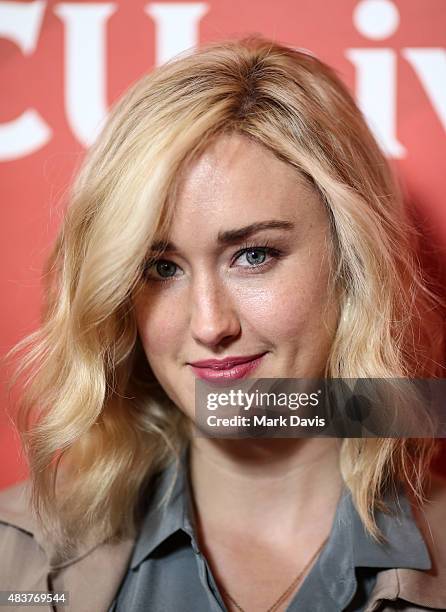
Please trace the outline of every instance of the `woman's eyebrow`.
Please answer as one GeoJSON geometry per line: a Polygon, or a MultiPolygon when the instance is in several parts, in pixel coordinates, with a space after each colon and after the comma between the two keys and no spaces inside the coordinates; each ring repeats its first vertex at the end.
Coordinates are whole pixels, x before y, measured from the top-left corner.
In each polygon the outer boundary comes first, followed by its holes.
{"type": "MultiPolygon", "coordinates": [[[[276,229],[293,230],[295,226],[292,222],[281,220],[267,220],[269,221],[258,222],[239,228],[223,231],[218,233],[217,242],[224,245],[230,245],[241,241],[260,231],[270,229],[276,229]]],[[[178,246],[170,242],[160,240],[153,243],[150,248],[150,253],[152,254],[168,252],[172,254],[179,252],[178,246]]]]}
{"type": "Polygon", "coordinates": [[[268,220],[270,221],[257,222],[240,228],[219,232],[217,240],[220,244],[229,245],[250,237],[253,234],[262,230],[273,229],[279,229],[292,230],[296,226],[292,222],[281,220],[268,220]]]}

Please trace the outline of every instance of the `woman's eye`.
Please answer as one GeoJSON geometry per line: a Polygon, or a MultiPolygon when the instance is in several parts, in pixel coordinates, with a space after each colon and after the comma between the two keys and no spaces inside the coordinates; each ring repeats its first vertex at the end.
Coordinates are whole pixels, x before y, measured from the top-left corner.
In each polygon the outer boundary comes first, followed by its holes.
{"type": "Polygon", "coordinates": [[[274,255],[273,250],[265,247],[248,248],[238,254],[234,261],[238,263],[241,267],[253,267],[258,266],[263,264],[269,255],[274,255]]]}
{"type": "Polygon", "coordinates": [[[179,270],[178,266],[173,262],[168,260],[164,260],[160,259],[151,265],[147,267],[146,272],[146,278],[153,280],[166,280],[175,277],[177,270],[179,270]]]}
{"type": "MultiPolygon", "coordinates": [[[[238,252],[234,257],[232,265],[249,269],[262,267],[272,263],[274,259],[279,259],[281,256],[281,252],[270,247],[262,246],[264,247],[247,247],[238,252]]],[[[146,265],[144,272],[144,276],[146,280],[161,281],[166,281],[176,278],[182,274],[181,268],[172,261],[163,259],[158,259],[146,265]]]]}

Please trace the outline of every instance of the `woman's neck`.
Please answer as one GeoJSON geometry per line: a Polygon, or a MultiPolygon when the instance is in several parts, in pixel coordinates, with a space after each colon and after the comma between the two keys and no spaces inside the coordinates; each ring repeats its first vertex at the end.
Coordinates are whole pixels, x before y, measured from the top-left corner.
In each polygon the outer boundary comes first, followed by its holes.
{"type": "Polygon", "coordinates": [[[309,535],[314,529],[328,533],[342,488],[342,480],[339,468],[339,440],[326,438],[253,440],[249,439],[231,440],[192,438],[190,450],[190,477],[196,511],[201,524],[206,523],[206,531],[220,531],[234,534],[252,532],[253,535],[266,532],[277,542],[286,542],[287,538],[309,535]]]}

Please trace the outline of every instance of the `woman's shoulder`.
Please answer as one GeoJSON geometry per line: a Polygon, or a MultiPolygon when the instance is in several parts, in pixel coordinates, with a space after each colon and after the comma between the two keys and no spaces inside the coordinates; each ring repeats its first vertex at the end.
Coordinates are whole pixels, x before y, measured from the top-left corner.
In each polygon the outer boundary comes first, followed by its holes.
{"type": "Polygon", "coordinates": [[[22,586],[26,588],[31,575],[35,578],[36,573],[32,574],[32,568],[43,568],[46,564],[46,554],[39,541],[37,522],[34,517],[30,505],[30,489],[28,480],[8,487],[0,491],[0,558],[6,560],[6,563],[0,563],[0,589],[6,590],[17,589],[22,586]]]}
{"type": "Polygon", "coordinates": [[[107,609],[122,580],[128,564],[135,541],[130,538],[114,543],[105,542],[59,564],[54,564],[51,555],[51,548],[43,537],[30,503],[30,481],[24,481],[0,491],[0,559],[6,559],[7,563],[0,563],[0,590],[25,591],[33,590],[48,591],[50,578],[54,591],[69,591],[71,609],[81,612],[107,609]],[[97,570],[104,567],[104,571],[97,570]]]}
{"type": "Polygon", "coordinates": [[[422,505],[415,503],[410,495],[413,513],[429,553],[431,564],[431,569],[422,571],[411,569],[397,569],[398,581],[398,590],[399,596],[417,606],[422,606],[409,609],[419,609],[432,608],[446,611],[446,531],[445,527],[446,509],[446,478],[441,475],[432,473],[424,489],[425,500],[422,505]]]}
{"type": "Polygon", "coordinates": [[[18,529],[30,535],[34,535],[37,525],[36,521],[31,508],[30,497],[30,481],[26,480],[12,485],[4,489],[0,490],[0,524],[18,529]]]}

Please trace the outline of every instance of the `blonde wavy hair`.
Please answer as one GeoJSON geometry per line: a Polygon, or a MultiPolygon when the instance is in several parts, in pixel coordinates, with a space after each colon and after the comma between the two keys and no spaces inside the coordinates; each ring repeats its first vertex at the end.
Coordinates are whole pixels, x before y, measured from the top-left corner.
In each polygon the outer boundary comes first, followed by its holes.
{"type": "MultiPolygon", "coordinates": [[[[306,177],[320,194],[330,221],[336,258],[332,269],[339,292],[341,316],[326,368],[327,378],[406,377],[435,377],[440,375],[441,335],[432,333],[438,303],[422,277],[414,246],[417,238],[407,218],[398,185],[354,101],[333,70],[313,56],[255,36],[215,43],[176,57],[137,82],[115,106],[100,137],[88,153],[72,189],[68,210],[45,272],[46,300],[41,327],[12,350],[22,356],[15,380],[24,376],[24,389],[17,421],[30,467],[33,504],[48,537],[63,556],[89,537],[97,542],[136,534],[138,497],[153,475],[179,454],[190,434],[186,418],[171,402],[150,371],[138,336],[131,299],[143,281],[143,269],[150,243],[168,228],[175,200],[176,180],[182,167],[221,133],[240,133],[263,145],[306,177]]],[[[403,482],[423,501],[423,479],[435,448],[433,439],[356,438],[343,440],[340,452],[341,472],[364,524],[372,536],[380,538],[373,511],[384,506],[383,495],[390,483],[403,482]]]]}

